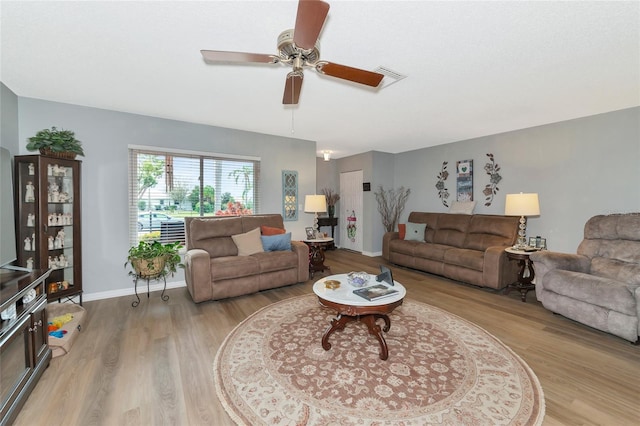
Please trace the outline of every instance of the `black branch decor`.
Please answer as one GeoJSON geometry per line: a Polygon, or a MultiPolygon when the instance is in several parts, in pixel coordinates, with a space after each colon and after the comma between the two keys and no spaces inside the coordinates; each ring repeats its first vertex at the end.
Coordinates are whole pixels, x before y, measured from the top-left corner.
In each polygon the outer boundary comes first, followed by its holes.
{"type": "Polygon", "coordinates": [[[448,202],[449,195],[450,195],[448,190],[445,186],[445,182],[449,175],[447,168],[448,162],[444,161],[440,172],[437,177],[437,182],[435,186],[438,191],[438,195],[442,202],[445,207],[449,207],[448,202]]]}
{"type": "Polygon", "coordinates": [[[399,189],[391,189],[385,190],[381,184],[375,194],[374,192],[378,206],[378,210],[382,218],[382,222],[386,232],[391,232],[395,231],[398,222],[401,214],[405,207],[406,202],[411,192],[409,188],[405,189],[402,185],[399,189]]]}
{"type": "Polygon", "coordinates": [[[495,162],[494,155],[490,153],[486,154],[489,159],[484,168],[486,172],[490,177],[490,183],[485,186],[483,193],[486,197],[484,206],[489,206],[492,204],[494,196],[496,195],[499,189],[497,185],[502,179],[501,175],[498,173],[500,170],[500,166],[495,162]]]}

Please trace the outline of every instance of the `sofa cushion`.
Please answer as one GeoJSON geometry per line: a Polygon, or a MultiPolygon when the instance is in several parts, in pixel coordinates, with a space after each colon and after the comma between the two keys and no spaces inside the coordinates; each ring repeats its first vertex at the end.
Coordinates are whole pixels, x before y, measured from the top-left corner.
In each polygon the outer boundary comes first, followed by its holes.
{"type": "Polygon", "coordinates": [[[389,241],[390,251],[400,253],[412,256],[414,256],[416,248],[422,244],[416,241],[411,241],[396,239],[389,241]]]}
{"type": "Polygon", "coordinates": [[[442,214],[438,220],[438,227],[436,230],[433,240],[434,243],[447,245],[460,248],[463,247],[468,227],[472,217],[471,215],[449,214],[442,214]]]}
{"type": "Polygon", "coordinates": [[[260,272],[259,263],[257,259],[251,256],[229,256],[223,257],[212,258],[210,267],[211,273],[211,278],[214,283],[217,281],[229,279],[239,278],[252,275],[256,275],[260,272]]]}
{"type": "Polygon", "coordinates": [[[591,266],[591,273],[598,276],[613,279],[628,285],[631,288],[640,286],[640,264],[621,261],[621,260],[597,257],[592,259],[591,266]]]}
{"type": "Polygon", "coordinates": [[[425,230],[427,225],[424,223],[416,223],[408,222],[406,225],[406,234],[404,239],[408,241],[414,241],[423,242],[425,241],[424,236],[425,238],[425,230]]]}
{"type": "Polygon", "coordinates": [[[424,223],[428,224],[425,233],[425,242],[432,243],[434,242],[434,237],[435,231],[438,226],[438,218],[444,214],[439,213],[421,212],[411,212],[408,218],[408,222],[417,223],[424,223]]]}
{"type": "Polygon", "coordinates": [[[414,250],[414,254],[416,257],[440,261],[444,261],[445,257],[445,252],[454,248],[444,245],[428,243],[424,243],[416,246],[414,250]]]}
{"type": "Polygon", "coordinates": [[[406,224],[399,224],[398,226],[399,238],[402,240],[404,240],[406,235],[406,224]]]}
{"type": "Polygon", "coordinates": [[[444,253],[444,260],[446,264],[460,266],[465,268],[472,269],[479,271],[483,271],[484,265],[484,252],[475,250],[452,248],[444,253]]]}
{"type": "Polygon", "coordinates": [[[251,256],[258,261],[259,271],[261,273],[277,271],[294,268],[294,270],[297,266],[297,256],[291,251],[278,251],[276,252],[267,252],[257,253],[251,256]]]}
{"type": "Polygon", "coordinates": [[[553,270],[545,274],[544,289],[567,297],[585,302],[592,305],[598,306],[633,316],[637,315],[635,298],[629,288],[622,282],[599,276],[577,272],[561,270],[553,270]]]}
{"type": "Polygon", "coordinates": [[[469,215],[473,214],[473,211],[477,202],[473,201],[464,202],[458,201],[453,201],[449,209],[449,213],[456,214],[465,214],[469,215]]]}
{"type": "Polygon", "coordinates": [[[482,215],[474,215],[471,219],[463,247],[468,249],[484,251],[489,247],[496,246],[502,246],[507,247],[514,244],[517,236],[517,227],[514,217],[506,217],[482,215]]]}
{"type": "Polygon", "coordinates": [[[286,230],[282,228],[272,227],[264,225],[260,226],[262,236],[269,236],[282,234],[286,233],[286,230]]]}
{"type": "Polygon", "coordinates": [[[232,235],[233,242],[235,243],[238,249],[238,256],[247,256],[264,251],[261,240],[260,232],[260,228],[257,227],[252,230],[248,232],[242,234],[232,235]]]}
{"type": "Polygon", "coordinates": [[[291,250],[291,233],[287,233],[283,234],[267,236],[261,236],[262,245],[265,252],[291,250]]]}

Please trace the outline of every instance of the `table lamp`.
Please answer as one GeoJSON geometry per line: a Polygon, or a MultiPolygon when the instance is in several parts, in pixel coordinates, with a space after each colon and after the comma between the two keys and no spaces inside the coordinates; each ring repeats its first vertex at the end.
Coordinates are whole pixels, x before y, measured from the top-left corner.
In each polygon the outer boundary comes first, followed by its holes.
{"type": "Polygon", "coordinates": [[[517,248],[521,249],[526,247],[526,216],[535,216],[540,215],[539,201],[537,193],[521,193],[517,194],[506,194],[505,216],[520,216],[520,221],[517,244],[517,248]]]}
{"type": "Polygon", "coordinates": [[[314,235],[317,235],[318,229],[318,213],[327,211],[326,199],[325,195],[306,195],[305,200],[304,211],[308,213],[314,213],[314,223],[313,227],[314,231],[314,235]]]}

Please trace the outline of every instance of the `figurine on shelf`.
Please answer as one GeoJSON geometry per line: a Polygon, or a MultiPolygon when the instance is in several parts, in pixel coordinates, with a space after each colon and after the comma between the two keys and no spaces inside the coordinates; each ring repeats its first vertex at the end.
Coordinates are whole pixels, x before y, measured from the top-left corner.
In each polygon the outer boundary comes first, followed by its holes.
{"type": "Polygon", "coordinates": [[[33,233],[31,239],[31,250],[34,251],[36,250],[36,242],[35,233],[33,233]]]}
{"type": "Polygon", "coordinates": [[[33,163],[29,163],[28,166],[28,175],[32,176],[35,175],[35,167],[33,163]]]}
{"type": "Polygon", "coordinates": [[[28,181],[26,185],[25,196],[25,202],[34,202],[35,200],[35,188],[32,182],[28,181]]]}
{"type": "Polygon", "coordinates": [[[49,194],[50,202],[56,203],[59,202],[59,197],[60,193],[59,190],[59,186],[54,182],[49,185],[49,194]]]}
{"type": "Polygon", "coordinates": [[[48,268],[50,269],[54,269],[55,267],[54,261],[53,260],[51,256],[49,256],[48,259],[48,268]]]}
{"type": "Polygon", "coordinates": [[[54,245],[54,237],[50,236],[48,238],[48,248],[49,250],[53,250],[55,248],[54,245]]]}
{"type": "Polygon", "coordinates": [[[31,241],[32,241],[30,237],[26,237],[24,240],[24,250],[27,251],[31,251],[31,241]]]}
{"type": "Polygon", "coordinates": [[[72,225],[72,214],[70,213],[65,213],[63,217],[63,225],[72,225]]]}
{"type": "Polygon", "coordinates": [[[26,261],[26,268],[31,269],[33,269],[34,265],[34,261],[33,257],[29,257],[26,261]]]}
{"type": "Polygon", "coordinates": [[[70,198],[67,192],[61,192],[59,196],[59,202],[64,203],[69,202],[70,200],[70,198]]]}
{"type": "Polygon", "coordinates": [[[54,214],[49,214],[48,217],[48,225],[50,226],[54,226],[55,224],[56,215],[54,214]]]}
{"type": "Polygon", "coordinates": [[[69,265],[68,261],[66,258],[64,254],[61,254],[58,258],[58,266],[62,268],[70,266],[69,265]]]}
{"type": "Polygon", "coordinates": [[[58,213],[55,218],[55,225],[60,226],[64,225],[63,224],[63,217],[62,213],[58,213]]]}
{"type": "Polygon", "coordinates": [[[64,247],[64,241],[65,235],[64,230],[60,229],[62,230],[58,231],[57,235],[55,238],[54,244],[54,248],[59,249],[64,247]]]}
{"type": "Polygon", "coordinates": [[[29,213],[27,216],[27,227],[34,227],[35,225],[35,216],[33,213],[29,213]]]}
{"type": "Polygon", "coordinates": [[[48,166],[47,164],[47,174],[48,176],[52,176],[53,174],[53,167],[50,163],[48,166]]]}

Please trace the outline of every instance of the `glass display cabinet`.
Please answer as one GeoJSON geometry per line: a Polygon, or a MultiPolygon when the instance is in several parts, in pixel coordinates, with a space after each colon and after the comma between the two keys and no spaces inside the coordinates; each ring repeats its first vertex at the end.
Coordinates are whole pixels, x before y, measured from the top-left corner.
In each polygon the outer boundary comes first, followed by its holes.
{"type": "Polygon", "coordinates": [[[14,156],[16,213],[16,228],[18,256],[17,265],[32,269],[52,269],[46,281],[47,300],[57,300],[77,297],[82,305],[81,225],[80,202],[80,181],[81,161],[41,155],[14,156]]]}

